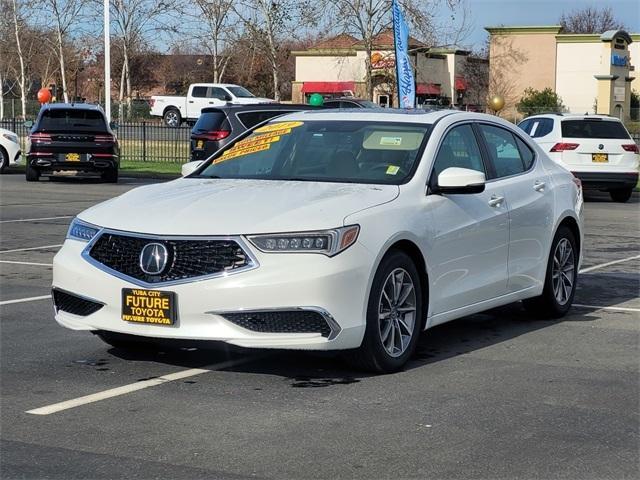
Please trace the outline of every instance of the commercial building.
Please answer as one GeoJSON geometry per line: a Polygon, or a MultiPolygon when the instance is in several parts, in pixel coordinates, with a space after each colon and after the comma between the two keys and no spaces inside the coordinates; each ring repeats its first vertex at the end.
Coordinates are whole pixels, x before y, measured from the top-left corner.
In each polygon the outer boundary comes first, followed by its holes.
{"type": "MultiPolygon", "coordinates": [[[[319,93],[326,97],[333,97],[347,95],[366,98],[366,50],[363,41],[347,34],[342,34],[321,42],[305,50],[291,52],[295,59],[295,79],[292,83],[292,102],[305,102],[312,93],[319,93]]],[[[472,103],[483,103],[487,92],[468,78],[470,72],[487,67],[486,60],[476,59],[470,56],[467,50],[432,48],[413,38],[409,38],[409,46],[416,77],[417,105],[460,105],[472,103]]],[[[373,92],[373,100],[381,106],[397,106],[394,45],[392,30],[387,30],[374,38],[371,56],[373,92]]]]}
{"type": "Polygon", "coordinates": [[[632,90],[640,91],[640,83],[635,74],[635,65],[640,57],[640,34],[629,34],[622,30],[605,32],[601,34],[561,34],[561,26],[513,26],[509,27],[485,27],[490,35],[490,66],[489,95],[503,95],[505,103],[504,116],[516,115],[516,106],[527,87],[539,90],[550,88],[560,96],[567,110],[573,113],[595,113],[611,115],[628,120],[631,114],[630,102],[632,90]]]}

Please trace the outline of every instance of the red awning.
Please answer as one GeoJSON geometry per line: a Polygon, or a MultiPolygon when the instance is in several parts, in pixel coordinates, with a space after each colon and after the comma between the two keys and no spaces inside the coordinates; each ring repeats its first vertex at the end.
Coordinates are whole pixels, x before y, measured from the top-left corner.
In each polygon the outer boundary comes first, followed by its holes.
{"type": "Polygon", "coordinates": [[[355,82],[352,81],[348,82],[303,82],[302,92],[306,94],[311,93],[332,93],[355,92],[355,82]]]}
{"type": "Polygon", "coordinates": [[[441,95],[441,89],[440,85],[429,83],[430,84],[422,83],[418,83],[416,86],[416,93],[420,95],[441,95]]]}
{"type": "Polygon", "coordinates": [[[467,90],[467,82],[465,78],[461,77],[457,77],[455,80],[455,90],[458,91],[462,91],[467,90]]]}

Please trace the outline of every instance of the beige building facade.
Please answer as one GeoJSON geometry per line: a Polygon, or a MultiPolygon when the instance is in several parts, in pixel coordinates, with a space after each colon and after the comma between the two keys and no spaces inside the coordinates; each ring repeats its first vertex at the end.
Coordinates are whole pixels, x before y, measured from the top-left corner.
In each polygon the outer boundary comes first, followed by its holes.
{"type": "Polygon", "coordinates": [[[635,71],[635,65],[640,57],[640,34],[629,34],[623,31],[612,31],[601,34],[563,34],[560,26],[521,26],[517,27],[487,27],[490,37],[490,66],[489,95],[501,95],[505,100],[504,116],[518,116],[516,105],[521,99],[526,88],[538,90],[550,88],[556,92],[569,112],[576,113],[600,113],[629,119],[631,114],[630,102],[632,90],[640,91],[640,84],[635,71]]]}

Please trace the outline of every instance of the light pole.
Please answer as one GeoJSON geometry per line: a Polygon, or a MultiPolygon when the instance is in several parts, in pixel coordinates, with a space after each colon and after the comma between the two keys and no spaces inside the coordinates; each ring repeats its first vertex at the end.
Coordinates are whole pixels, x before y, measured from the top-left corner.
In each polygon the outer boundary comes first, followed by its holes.
{"type": "Polygon", "coordinates": [[[108,122],[111,122],[111,109],[110,86],[110,31],[110,13],[109,8],[110,4],[110,0],[104,0],[104,77],[105,99],[105,114],[108,122]]]}

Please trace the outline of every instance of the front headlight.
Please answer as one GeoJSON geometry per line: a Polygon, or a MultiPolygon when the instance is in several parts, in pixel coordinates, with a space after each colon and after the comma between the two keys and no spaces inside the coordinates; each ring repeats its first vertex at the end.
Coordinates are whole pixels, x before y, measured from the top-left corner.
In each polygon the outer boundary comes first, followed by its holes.
{"type": "Polygon", "coordinates": [[[260,251],[267,253],[319,253],[329,256],[333,256],[341,252],[351,246],[356,241],[359,231],[359,225],[353,225],[329,230],[275,234],[254,235],[248,237],[251,243],[257,247],[260,251]]]}
{"type": "Polygon", "coordinates": [[[12,142],[17,144],[19,143],[18,138],[16,135],[8,134],[2,134],[3,137],[12,142]]]}
{"type": "Polygon", "coordinates": [[[99,232],[100,228],[82,221],[77,218],[74,218],[70,225],[66,238],[88,242],[99,232]]]}

